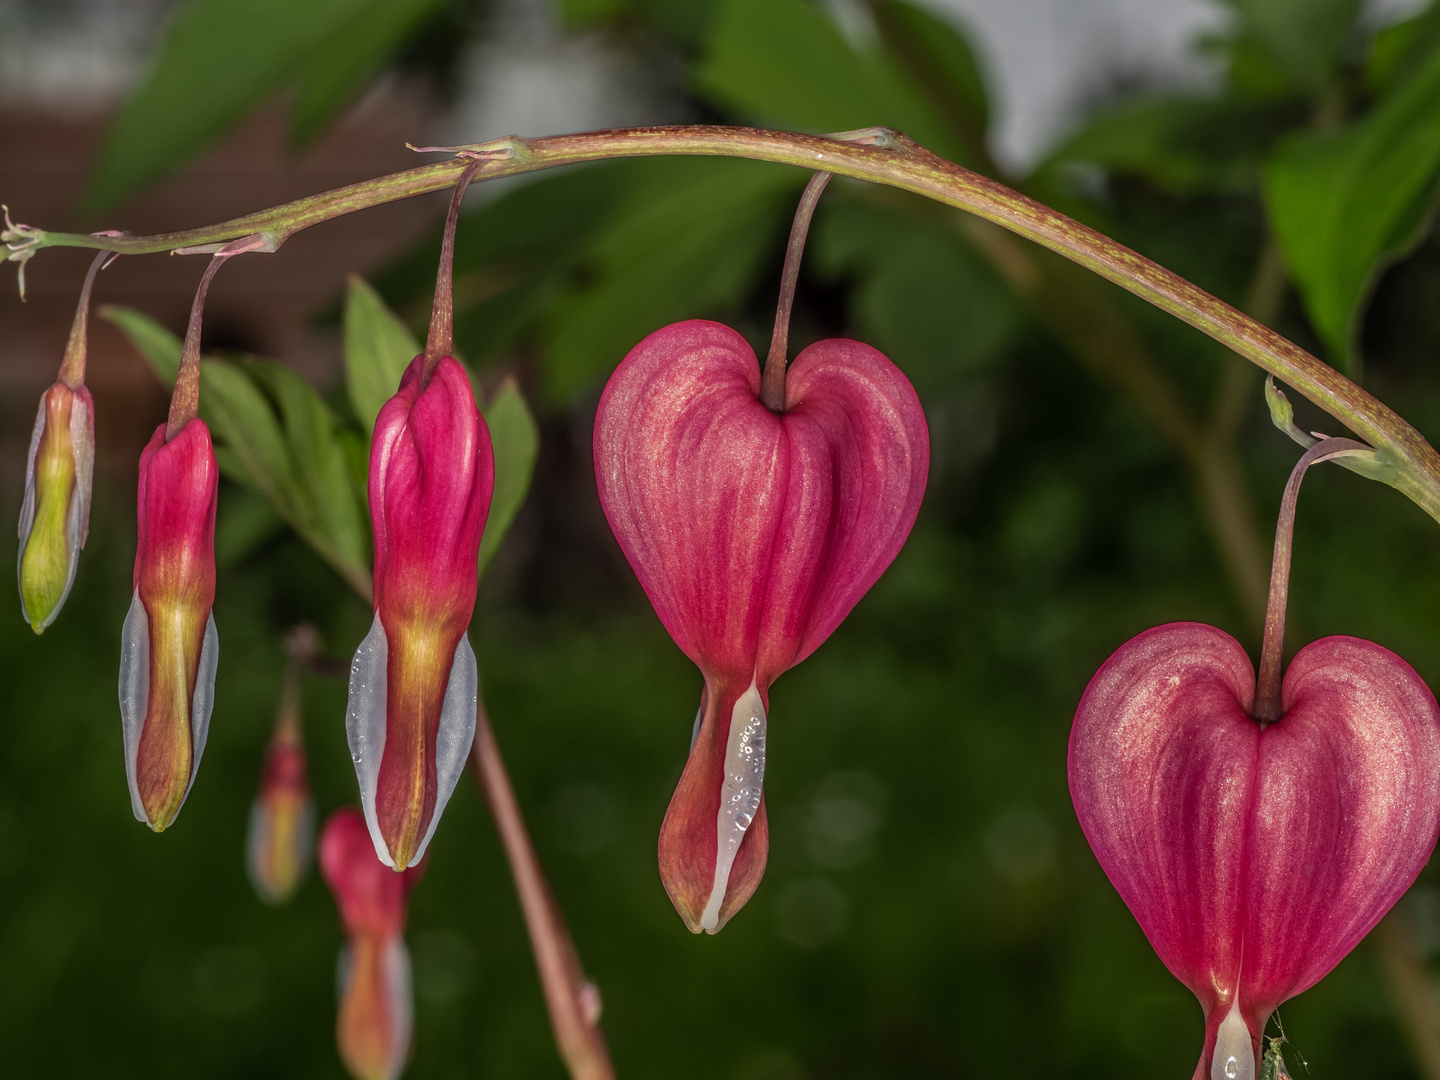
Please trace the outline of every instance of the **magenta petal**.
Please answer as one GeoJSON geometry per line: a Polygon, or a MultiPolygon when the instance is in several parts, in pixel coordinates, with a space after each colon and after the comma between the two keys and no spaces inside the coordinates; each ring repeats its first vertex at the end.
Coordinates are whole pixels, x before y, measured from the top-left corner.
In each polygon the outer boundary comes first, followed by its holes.
{"type": "Polygon", "coordinates": [[[1418,875],[1440,834],[1440,706],[1406,662],[1373,643],[1338,637],[1315,642],[1297,655],[1284,678],[1284,716],[1264,729],[1249,717],[1255,677],[1248,658],[1232,637],[1200,624],[1172,624],[1147,631],[1120,648],[1098,671],[1080,702],[1070,740],[1069,782],[1080,823],[1098,859],[1166,966],[1195,992],[1207,1014],[1207,1045],[1197,1075],[1209,1076],[1217,1038],[1240,1059],[1238,1076],[1252,1076],[1258,1037],[1274,1007],[1322,978],[1373,927],[1418,875]],[[1247,1033],[1252,1061],[1243,1060],[1247,1033]]]}
{"type": "Polygon", "coordinates": [[[1241,1005],[1258,1017],[1321,979],[1366,935],[1412,883],[1429,858],[1440,830],[1440,712],[1428,687],[1402,659],[1375,643],[1348,637],[1328,637],[1305,646],[1290,663],[1283,682],[1284,718],[1266,730],[1261,742],[1258,796],[1253,823],[1241,1005]]]}

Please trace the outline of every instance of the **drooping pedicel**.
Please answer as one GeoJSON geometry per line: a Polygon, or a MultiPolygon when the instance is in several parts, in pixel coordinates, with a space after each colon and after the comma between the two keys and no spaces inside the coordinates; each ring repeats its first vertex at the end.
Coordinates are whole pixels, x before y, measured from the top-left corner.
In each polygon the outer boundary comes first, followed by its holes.
{"type": "Polygon", "coordinates": [[[596,476],[602,505],[617,540],[672,638],[701,669],[706,681],[691,752],[662,826],[659,849],[661,879],[690,930],[716,932],[753,893],[763,872],[769,843],[763,795],[770,686],[779,674],[802,660],[828,637],[899,552],[918,513],[928,471],[929,437],[919,400],[903,374],[878,351],[854,340],[827,340],[807,347],[788,368],[782,413],[761,402],[761,371],[753,351],[738,333],[718,323],[694,320],[665,327],[643,340],[619,365],[600,400],[594,434],[596,476]]]}

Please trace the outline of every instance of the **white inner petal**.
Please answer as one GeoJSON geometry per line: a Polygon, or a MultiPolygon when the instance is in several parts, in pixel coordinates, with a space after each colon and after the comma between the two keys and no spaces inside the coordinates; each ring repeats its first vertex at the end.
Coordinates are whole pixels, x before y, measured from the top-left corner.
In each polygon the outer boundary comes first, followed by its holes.
{"type": "Polygon", "coordinates": [[[419,862],[426,850],[441,816],[463,772],[471,750],[476,726],[478,693],[478,670],[477,661],[467,634],[462,634],[456,647],[442,708],[435,749],[437,786],[435,806],[425,833],[411,861],[412,865],[419,862]]]}
{"type": "Polygon", "coordinates": [[[182,808],[193,785],[207,741],[215,694],[214,690],[218,663],[218,634],[212,612],[207,618],[207,623],[197,670],[196,681],[191,703],[191,726],[192,756],[189,779],[181,803],[182,808]]]}
{"type": "Polygon", "coordinates": [[[147,614],[136,589],[122,628],[122,650],[119,678],[119,694],[126,772],[134,816],[140,822],[150,823],[138,790],[137,765],[139,741],[148,707],[150,672],[149,624],[147,614]]]}
{"type": "Polygon", "coordinates": [[[394,864],[379,828],[375,802],[379,770],[384,751],[387,708],[387,678],[388,642],[380,618],[377,612],[370,631],[360,645],[352,661],[346,716],[347,740],[356,772],[363,811],[379,860],[393,869],[394,864]]]}
{"type": "Polygon", "coordinates": [[[746,832],[758,811],[762,797],[766,747],[766,717],[759,693],[753,682],[735,704],[730,725],[720,806],[717,816],[717,848],[714,881],[711,894],[701,918],[701,928],[712,933],[718,928],[720,914],[733,864],[746,832]]]}
{"type": "Polygon", "coordinates": [[[1250,1033],[1241,1015],[1237,991],[1236,999],[1230,1011],[1218,1029],[1211,1070],[1211,1080],[1255,1080],[1255,1062],[1250,1033]]]}
{"type": "Polygon", "coordinates": [[[392,1080],[399,1076],[408,1058],[413,1032],[413,999],[411,967],[408,949],[402,937],[396,937],[387,943],[384,963],[391,1018],[391,1035],[390,1054],[385,1080],[392,1080]]]}

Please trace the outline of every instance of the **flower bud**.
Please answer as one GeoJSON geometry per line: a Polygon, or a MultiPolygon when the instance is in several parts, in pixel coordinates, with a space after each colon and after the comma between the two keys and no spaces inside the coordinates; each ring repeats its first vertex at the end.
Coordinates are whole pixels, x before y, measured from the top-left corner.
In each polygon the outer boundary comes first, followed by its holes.
{"type": "Polygon", "coordinates": [[[278,904],[290,899],[306,873],[311,856],[314,834],[314,808],[308,784],[305,752],[301,735],[298,668],[293,659],[287,669],[286,682],[275,730],[267,747],[259,792],[251,808],[247,841],[247,869],[257,893],[268,903],[278,904]]]}
{"type": "Polygon", "coordinates": [[[356,808],[344,807],[329,816],[322,833],[319,858],[321,871],[335,898],[348,942],[340,957],[337,1044],[346,1068],[357,1080],[392,1080],[400,1073],[410,1050],[413,1012],[409,957],[403,938],[408,894],[423,871],[423,863],[397,875],[379,863],[364,817],[356,808]]]}
{"type": "Polygon", "coordinates": [[[420,860],[465,765],[474,734],[478,691],[478,667],[467,634],[476,596],[478,551],[493,488],[494,466],[489,434],[462,366],[446,355],[424,383],[425,357],[417,357],[405,371],[399,390],[377,417],[370,460],[369,499],[374,535],[374,621],[352,662],[346,731],[360,786],[362,805],[378,857],[399,870],[420,860]]]}
{"type": "Polygon", "coordinates": [[[215,590],[214,532],[219,469],[207,425],[195,417],[167,442],[165,425],[160,426],[141,455],[137,496],[138,538],[132,602],[124,624],[119,688],[128,779],[134,816],[158,832],[172,824],[190,790],[205,745],[213,702],[219,640],[211,612],[215,590]]]}
{"type": "Polygon", "coordinates": [[[72,388],[59,380],[42,394],[28,455],[25,491],[18,530],[20,543],[18,569],[22,612],[37,634],[44,631],[58,615],[73,584],[80,551],[86,539],[91,498],[94,451],[93,400],[84,385],[72,388]]]}

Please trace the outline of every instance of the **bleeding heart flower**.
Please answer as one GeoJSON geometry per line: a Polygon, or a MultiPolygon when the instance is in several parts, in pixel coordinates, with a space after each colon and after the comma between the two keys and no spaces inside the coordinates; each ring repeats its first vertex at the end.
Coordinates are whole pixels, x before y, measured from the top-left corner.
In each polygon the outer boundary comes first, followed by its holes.
{"type": "Polygon", "coordinates": [[[763,795],[769,686],[779,674],[804,659],[828,637],[899,552],[918,513],[928,471],[928,433],[920,402],[903,374],[879,352],[854,340],[825,340],[803,350],[785,376],[785,328],[808,207],[802,201],[791,252],[764,389],[755,353],[738,333],[718,323],[696,320],[670,325],[648,336],[621,362],[601,397],[594,428],[595,469],[601,502],[614,534],[665,627],[706,678],[689,757],[662,827],[659,845],[660,874],[675,907],[691,930],[715,932],[748,900],[762,876],[769,844],[763,795]]]}
{"type": "Polygon", "coordinates": [[[119,692],[127,776],[134,815],[158,833],[173,823],[193,784],[208,735],[218,657],[218,637],[212,613],[216,582],[214,540],[219,470],[208,427],[198,416],[200,327],[204,303],[212,278],[227,258],[255,247],[251,237],[217,251],[203,274],[192,307],[167,423],[158,427],[140,458],[137,504],[138,531],[132,603],[123,624],[119,692]]]}
{"type": "Polygon", "coordinates": [[[322,831],[319,853],[320,869],[335,898],[348,941],[340,959],[340,1000],[337,1018],[337,1045],[346,1069],[358,1080],[392,1080],[399,1075],[408,1056],[412,1040],[413,1012],[409,955],[403,938],[408,894],[423,872],[423,861],[397,875],[378,861],[364,816],[356,808],[344,807],[331,814],[322,831]]]}
{"type": "Polygon", "coordinates": [[[251,807],[246,849],[248,874],[258,894],[268,903],[279,904],[289,900],[302,880],[309,865],[314,839],[314,807],[309,788],[301,722],[301,663],[313,656],[319,642],[312,627],[302,626],[292,633],[281,698],[273,734],[267,745],[259,791],[251,807]]]}
{"type": "Polygon", "coordinates": [[[374,536],[374,620],[352,663],[346,728],[364,810],[378,857],[400,871],[422,857],[468,758],[476,723],[479,671],[467,635],[476,597],[479,549],[493,490],[494,464],[490,437],[463,367],[451,356],[450,281],[455,221],[471,168],[457,185],[445,233],[428,349],[405,370],[398,392],[379,412],[374,431],[369,468],[369,500],[374,536]]]}
{"type": "Polygon", "coordinates": [[[1255,1080],[1261,1035],[1275,1006],[1317,982],[1347,954],[1406,890],[1426,863],[1440,831],[1440,709],[1428,688],[1405,662],[1377,644],[1349,637],[1327,637],[1301,649],[1280,679],[1280,657],[1295,497],[1303,470],[1315,461],[1369,450],[1348,440],[1328,439],[1305,455],[1292,476],[1282,508],[1259,682],[1244,650],[1232,637],[1209,625],[1178,623],[1147,630],[1117,650],[1091,680],[1077,711],[1068,749],[1070,788],[1082,829],[1108,875],[1166,966],[1197,995],[1206,1014],[1206,1041],[1195,1080],[1255,1080]]]}
{"type": "Polygon", "coordinates": [[[18,579],[23,615],[39,634],[56,619],[73,584],[80,553],[86,541],[91,500],[94,453],[94,405],[85,383],[88,313],[95,276],[112,255],[102,251],[93,261],[83,287],[58,380],[42,394],[29,449],[24,496],[19,523],[18,579]]]}

